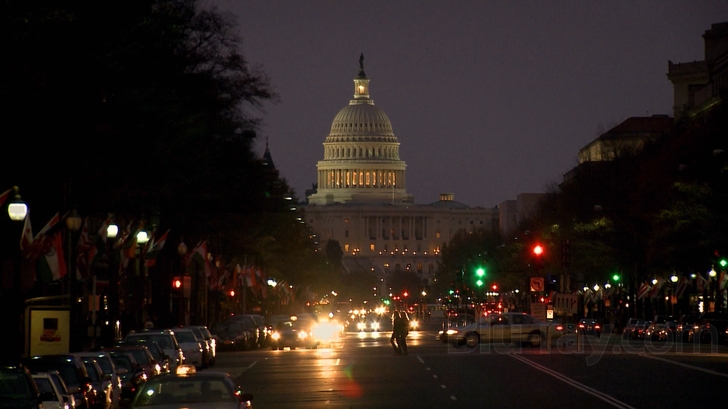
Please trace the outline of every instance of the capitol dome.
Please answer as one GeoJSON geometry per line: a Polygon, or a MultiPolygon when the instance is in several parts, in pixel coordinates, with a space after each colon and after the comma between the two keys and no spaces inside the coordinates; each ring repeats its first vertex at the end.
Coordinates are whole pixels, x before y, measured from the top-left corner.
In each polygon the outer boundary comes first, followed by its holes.
{"type": "Polygon", "coordinates": [[[324,159],[318,162],[317,192],[309,197],[309,204],[326,204],[356,202],[413,202],[413,198],[406,193],[405,174],[406,165],[399,157],[399,143],[395,135],[390,121],[385,112],[375,105],[369,94],[369,80],[364,72],[362,55],[360,59],[360,68],[358,76],[354,80],[354,98],[336,114],[324,143],[324,159]]]}

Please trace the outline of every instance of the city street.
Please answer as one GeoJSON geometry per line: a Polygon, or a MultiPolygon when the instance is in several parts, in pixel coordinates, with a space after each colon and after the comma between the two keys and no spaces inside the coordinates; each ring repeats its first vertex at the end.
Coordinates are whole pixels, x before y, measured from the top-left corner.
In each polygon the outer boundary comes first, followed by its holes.
{"type": "Polygon", "coordinates": [[[545,343],[541,348],[483,345],[473,352],[435,341],[436,329],[410,332],[408,357],[395,355],[389,343],[390,332],[360,334],[349,333],[331,348],[273,351],[269,349],[222,353],[214,370],[228,371],[249,392],[255,394],[254,407],[275,408],[371,408],[516,407],[562,408],[570,407],[611,408],[689,407],[718,404],[726,399],[725,391],[728,386],[728,349],[724,347],[656,344],[652,347],[642,341],[627,341],[616,335],[602,338],[599,343],[584,342],[582,351],[578,351],[575,337],[568,336],[548,347],[545,343]]]}

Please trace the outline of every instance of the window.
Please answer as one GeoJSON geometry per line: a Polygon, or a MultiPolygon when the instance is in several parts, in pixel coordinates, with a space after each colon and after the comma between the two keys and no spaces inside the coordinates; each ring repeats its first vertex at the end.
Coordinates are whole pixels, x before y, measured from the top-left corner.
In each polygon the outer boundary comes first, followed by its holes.
{"type": "Polygon", "coordinates": [[[375,250],[375,245],[376,244],[372,243],[370,245],[370,251],[374,252],[375,250]]]}
{"type": "Polygon", "coordinates": [[[349,252],[349,244],[345,244],[344,246],[344,250],[345,252],[349,252]]]}

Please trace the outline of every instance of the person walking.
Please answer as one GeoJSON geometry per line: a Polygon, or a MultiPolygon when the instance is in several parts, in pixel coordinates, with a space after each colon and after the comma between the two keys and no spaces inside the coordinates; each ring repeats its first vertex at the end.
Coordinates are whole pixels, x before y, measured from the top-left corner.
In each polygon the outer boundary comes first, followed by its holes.
{"type": "Polygon", "coordinates": [[[400,355],[407,355],[408,353],[406,339],[408,335],[409,329],[409,318],[406,311],[399,311],[397,320],[394,324],[394,329],[393,331],[396,335],[396,342],[400,355]]]}
{"type": "Polygon", "coordinates": [[[397,334],[398,328],[398,323],[400,319],[399,316],[400,312],[395,309],[392,313],[392,334],[390,338],[390,342],[394,350],[395,354],[401,355],[401,351],[400,347],[397,342],[398,338],[397,334]]]}

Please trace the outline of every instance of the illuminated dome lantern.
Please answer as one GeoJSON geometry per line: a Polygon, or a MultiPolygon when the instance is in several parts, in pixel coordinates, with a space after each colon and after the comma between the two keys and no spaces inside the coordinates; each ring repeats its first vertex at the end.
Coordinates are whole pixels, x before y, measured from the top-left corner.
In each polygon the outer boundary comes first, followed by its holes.
{"type": "Polygon", "coordinates": [[[324,142],[324,159],[317,164],[317,192],[309,197],[309,204],[327,204],[353,202],[413,202],[413,198],[406,193],[405,162],[399,158],[399,143],[393,132],[391,123],[385,112],[375,105],[369,94],[369,80],[364,72],[363,53],[360,57],[360,70],[354,81],[354,99],[335,116],[329,133],[324,142]]]}

